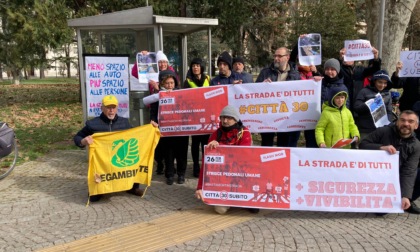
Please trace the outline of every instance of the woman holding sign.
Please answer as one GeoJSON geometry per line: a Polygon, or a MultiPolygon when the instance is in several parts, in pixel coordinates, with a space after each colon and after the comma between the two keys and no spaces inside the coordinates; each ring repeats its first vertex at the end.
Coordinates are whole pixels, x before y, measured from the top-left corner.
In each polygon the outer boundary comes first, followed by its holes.
{"type": "MultiPolygon", "coordinates": [[[[186,79],[184,82],[183,88],[191,88],[206,87],[210,86],[210,77],[204,73],[205,71],[205,67],[202,59],[198,58],[194,58],[190,63],[190,67],[187,73],[186,79]]],[[[200,145],[203,154],[204,152],[204,145],[207,144],[210,135],[195,135],[191,136],[192,140],[191,147],[191,151],[193,162],[193,176],[198,178],[200,173],[199,155],[200,145]]]]}
{"type": "MultiPolygon", "coordinates": [[[[208,143],[207,148],[213,149],[218,147],[220,145],[231,145],[252,146],[252,139],[250,131],[243,125],[240,119],[238,110],[232,106],[228,105],[221,111],[220,118],[220,127],[211,135],[208,143]]],[[[197,187],[195,197],[204,201],[203,192],[203,187],[204,175],[203,169],[201,169],[197,187]]],[[[231,208],[228,206],[215,206],[215,211],[220,214],[224,214],[231,208]]],[[[258,213],[259,209],[255,208],[251,208],[248,210],[252,213],[258,213]]]]}
{"type": "MultiPolygon", "coordinates": [[[[185,173],[187,164],[188,144],[189,136],[176,136],[172,137],[162,137],[159,142],[160,147],[159,152],[163,156],[165,163],[165,176],[167,180],[166,183],[171,186],[174,182],[175,169],[174,165],[174,161],[176,158],[177,167],[176,172],[178,176],[177,184],[183,184],[185,181],[185,173]]],[[[160,91],[172,92],[178,85],[178,81],[174,72],[170,70],[160,71],[159,75],[160,91]]],[[[153,122],[158,122],[159,101],[151,104],[150,117],[153,122]]]]}

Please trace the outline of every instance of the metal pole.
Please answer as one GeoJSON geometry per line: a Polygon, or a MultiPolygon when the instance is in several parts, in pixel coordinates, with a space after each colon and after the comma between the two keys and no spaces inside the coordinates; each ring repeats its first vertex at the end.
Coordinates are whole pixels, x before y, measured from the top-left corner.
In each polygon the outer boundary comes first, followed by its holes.
{"type": "Polygon", "coordinates": [[[163,53],[164,48],[163,50],[163,29],[161,24],[159,24],[159,48],[160,46],[159,51],[160,49],[163,53]]]}
{"type": "Polygon", "coordinates": [[[188,45],[187,36],[184,34],[182,34],[182,76],[180,76],[181,85],[180,85],[182,88],[182,83],[183,83],[187,74],[188,68],[188,61],[187,57],[188,45]]]}
{"type": "Polygon", "coordinates": [[[378,49],[377,47],[379,54],[379,58],[382,58],[382,54],[383,38],[384,21],[385,11],[385,0],[381,0],[380,12],[379,21],[379,29],[378,36],[379,34],[378,41],[378,49]]]}
{"type": "Polygon", "coordinates": [[[87,119],[87,110],[86,91],[85,78],[84,65],[83,50],[82,43],[81,32],[79,28],[78,27],[76,31],[77,33],[77,46],[78,50],[79,70],[79,82],[81,86],[81,94],[82,104],[83,120],[86,121],[87,119]]]}
{"type": "Polygon", "coordinates": [[[211,29],[209,25],[208,30],[208,74],[210,78],[211,80],[212,78],[212,63],[211,46],[211,29]]]}

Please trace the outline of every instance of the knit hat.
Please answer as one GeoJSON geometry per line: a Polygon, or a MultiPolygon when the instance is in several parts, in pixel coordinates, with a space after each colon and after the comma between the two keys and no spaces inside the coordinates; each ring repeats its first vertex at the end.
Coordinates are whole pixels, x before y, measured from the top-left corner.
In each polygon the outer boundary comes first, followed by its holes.
{"type": "Polygon", "coordinates": [[[324,70],[329,67],[334,68],[336,70],[337,74],[340,72],[340,64],[338,60],[333,58],[330,58],[332,59],[328,59],[325,63],[324,66],[324,70]]]}
{"type": "Polygon", "coordinates": [[[225,62],[227,64],[228,64],[230,71],[232,68],[232,58],[230,54],[226,51],[225,51],[218,57],[217,62],[217,66],[220,64],[218,63],[222,61],[225,62]]]}
{"type": "Polygon", "coordinates": [[[392,83],[390,79],[387,71],[385,70],[380,70],[376,72],[373,75],[371,80],[371,84],[374,85],[375,80],[382,79],[386,80],[388,86],[392,85],[392,83]]]}
{"type": "Polygon", "coordinates": [[[158,51],[156,54],[156,62],[163,61],[169,62],[167,57],[162,51],[158,51]]]}
{"type": "Polygon", "coordinates": [[[238,121],[240,120],[238,111],[233,106],[229,105],[225,107],[224,107],[222,111],[221,112],[220,117],[222,116],[226,116],[234,118],[236,122],[240,122],[238,121]]]}
{"type": "Polygon", "coordinates": [[[162,85],[163,80],[169,76],[173,77],[175,83],[175,87],[179,86],[178,85],[178,82],[175,72],[174,72],[170,70],[164,70],[159,72],[159,85],[162,85]]]}
{"type": "Polygon", "coordinates": [[[199,73],[203,74],[205,70],[205,67],[203,62],[201,58],[196,58],[192,59],[192,60],[190,64],[190,69],[192,69],[192,65],[195,64],[199,64],[200,66],[201,72],[199,73]]]}
{"type": "Polygon", "coordinates": [[[238,56],[239,57],[234,57],[232,63],[232,65],[236,63],[236,62],[240,62],[241,63],[244,65],[245,65],[244,61],[242,57],[238,56]]]}
{"type": "Polygon", "coordinates": [[[108,106],[113,105],[118,106],[118,102],[117,98],[113,95],[108,95],[104,97],[103,97],[102,101],[102,105],[104,106],[108,106]]]}

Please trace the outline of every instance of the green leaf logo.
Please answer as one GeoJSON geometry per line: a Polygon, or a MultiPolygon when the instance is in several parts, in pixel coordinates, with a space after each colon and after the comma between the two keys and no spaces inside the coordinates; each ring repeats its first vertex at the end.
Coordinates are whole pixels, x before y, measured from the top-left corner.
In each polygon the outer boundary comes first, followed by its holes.
{"type": "Polygon", "coordinates": [[[138,144],[138,140],[134,138],[132,138],[127,141],[120,139],[113,142],[112,151],[116,148],[118,148],[116,154],[112,157],[111,161],[114,166],[121,168],[132,166],[138,162],[140,158],[139,155],[138,144]]]}

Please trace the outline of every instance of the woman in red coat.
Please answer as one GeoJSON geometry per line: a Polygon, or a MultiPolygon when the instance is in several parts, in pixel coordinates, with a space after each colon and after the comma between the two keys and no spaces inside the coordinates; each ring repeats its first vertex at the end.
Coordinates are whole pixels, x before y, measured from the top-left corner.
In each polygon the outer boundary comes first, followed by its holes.
{"type": "MultiPolygon", "coordinates": [[[[213,149],[220,145],[231,145],[252,146],[252,139],[251,135],[249,131],[242,123],[239,118],[239,114],[237,110],[232,106],[227,105],[222,111],[220,115],[220,125],[218,129],[210,136],[208,145],[207,146],[208,148],[213,149]]],[[[195,194],[198,199],[203,199],[202,194],[202,190],[203,180],[204,176],[203,169],[201,169],[196,192],[195,194]]],[[[215,206],[215,211],[220,214],[226,213],[230,207],[226,206],[215,206]]],[[[253,213],[258,213],[260,209],[248,209],[253,213]]]]}

